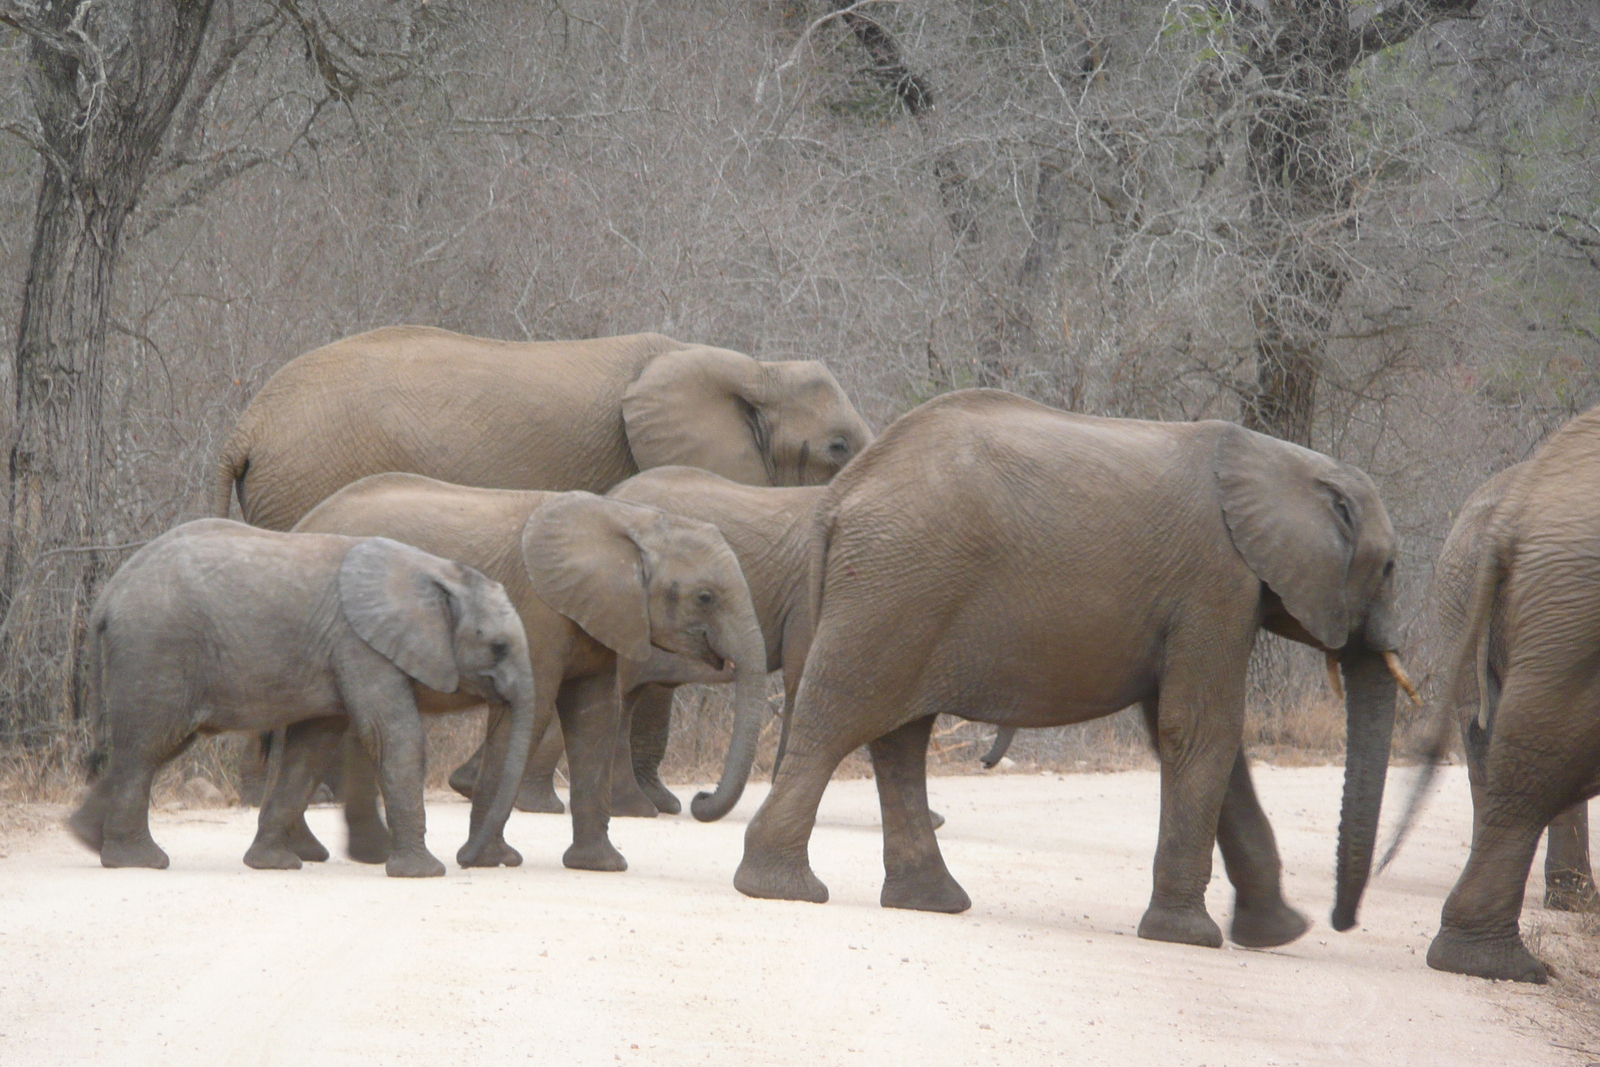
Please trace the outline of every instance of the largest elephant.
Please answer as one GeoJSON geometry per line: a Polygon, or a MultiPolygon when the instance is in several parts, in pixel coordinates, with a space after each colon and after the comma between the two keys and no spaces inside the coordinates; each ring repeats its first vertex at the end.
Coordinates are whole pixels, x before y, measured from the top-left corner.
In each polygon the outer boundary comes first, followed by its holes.
{"type": "Polygon", "coordinates": [[[222,451],[211,508],[225,518],[235,491],[246,522],[285,531],[327,496],[364,476],[392,471],[416,473],[459,485],[504,489],[603,492],[640,470],[673,463],[699,467],[751,485],[824,484],[870,440],[872,435],[828,369],[815,361],[761,362],[736,352],[645,334],[577,341],[516,343],[477,338],[426,327],[402,326],[362,333],[300,356],[277,371],[247,407],[222,451]]]}
{"type": "Polygon", "coordinates": [[[1387,764],[1395,695],[1394,531],[1366,474],[1308,450],[1222,422],[1172,424],[1077,416],[994,390],[970,390],[939,397],[901,418],[827,488],[814,516],[812,579],[817,625],[795,707],[786,757],[768,797],[750,824],[735,884],[746,895],[824,901],[828,891],[809,868],[808,842],[821,794],[841,757],[869,743],[884,821],[885,906],[955,912],[971,904],[944,864],[927,809],[925,758],[933,717],[951,711],[1007,726],[1038,727],[1082,721],[1141,703],[1160,751],[1162,800],[1152,899],[1138,930],[1144,938],[1216,946],[1223,938],[1203,905],[1215,840],[1238,893],[1231,937],[1254,946],[1286,943],[1304,932],[1307,921],[1281,900],[1279,861],[1270,826],[1257,803],[1241,746],[1246,667],[1261,627],[1337,656],[1347,692],[1348,750],[1333,925],[1349,929],[1367,879],[1387,764]]]}

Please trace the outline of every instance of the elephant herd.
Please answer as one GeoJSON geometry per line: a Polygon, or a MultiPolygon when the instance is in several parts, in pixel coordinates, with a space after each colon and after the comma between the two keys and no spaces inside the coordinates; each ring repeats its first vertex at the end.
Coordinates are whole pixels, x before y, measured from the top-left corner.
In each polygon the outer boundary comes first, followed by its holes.
{"type": "MultiPolygon", "coordinates": [[[[1397,659],[1396,536],[1371,478],[1324,455],[1223,422],[1167,423],[1077,416],[991,389],[951,392],[907,413],[875,439],[832,375],[817,361],[774,362],[654,335],[520,345],[407,326],[361,334],[299,357],[277,372],[243,413],[222,454],[212,512],[146,543],[107,583],[89,618],[88,657],[99,774],[69,827],[108,867],[168,865],[147,824],[153,776],[197,737],[222,731],[282,731],[247,865],[283,869],[329,857],[303,818],[317,784],[341,762],[351,856],[405,877],[445,873],[424,842],[424,715],[490,706],[484,746],[451,780],[473,803],[461,866],[519,865],[503,834],[511,809],[561,810],[550,780],[565,751],[574,837],[565,866],[619,872],[627,863],[608,838],[609,817],[680,810],[659,776],[676,685],[732,683],[736,718],[720,781],[690,804],[697,819],[719,819],[740,799],[767,714],[766,675],[782,670],[786,697],[773,789],[749,824],[734,885],[747,896],[824,902],[829,892],[809,867],[808,844],[824,787],[847,753],[868,746],[883,813],[885,906],[956,913],[971,903],[942,860],[926,790],[926,754],[934,718],[945,713],[999,725],[1002,745],[1016,729],[1076,723],[1139,705],[1160,763],[1160,815],[1152,891],[1139,936],[1212,947],[1224,936],[1203,905],[1215,841],[1237,895],[1228,938],[1247,947],[1285,945],[1310,925],[1281,895],[1281,863],[1242,748],[1246,666],[1262,628],[1324,652],[1347,709],[1347,752],[1332,925],[1350,929],[1371,870],[1398,688],[1416,696],[1397,659]]],[[[1495,478],[1463,512],[1439,565],[1437,624],[1453,654],[1444,699],[1464,737],[1476,811],[1471,860],[1447,902],[1428,962],[1441,970],[1535,982],[1547,976],[1518,936],[1522,892],[1540,834],[1550,825],[1551,903],[1580,908],[1593,902],[1583,805],[1600,778],[1600,408],[1574,420],[1527,462],[1495,478]]]]}

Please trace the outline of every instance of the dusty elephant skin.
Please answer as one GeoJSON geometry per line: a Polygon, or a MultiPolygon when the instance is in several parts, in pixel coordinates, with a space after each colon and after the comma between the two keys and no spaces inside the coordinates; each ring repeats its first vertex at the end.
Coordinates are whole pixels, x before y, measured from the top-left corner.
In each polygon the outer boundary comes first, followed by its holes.
{"type": "Polygon", "coordinates": [[[871,747],[884,825],[884,906],[963,911],[970,901],[946,869],[928,817],[924,759],[935,714],[974,714],[1002,726],[1035,727],[1087,720],[1138,702],[1144,708],[1162,763],[1162,799],[1152,898],[1138,932],[1146,938],[1215,946],[1223,939],[1202,902],[1216,840],[1237,893],[1231,939],[1253,947],[1286,943],[1304,932],[1308,922],[1281,900],[1281,867],[1270,826],[1256,800],[1241,747],[1245,668],[1260,627],[1337,655],[1347,697],[1348,751],[1332,925],[1351,927],[1370,867],[1394,713],[1393,532],[1370,478],[1319,454],[1224,423],[1167,424],[1073,416],[1000,392],[973,389],[936,399],[899,420],[828,487],[815,515],[811,574],[820,614],[794,712],[788,754],[766,802],[751,822],[735,884],[746,895],[824,901],[828,891],[810,870],[806,847],[821,795],[838,760],[862,743],[871,747]]]}
{"type": "Polygon", "coordinates": [[[603,492],[640,470],[672,463],[696,466],[751,485],[823,484],[871,440],[870,432],[826,367],[814,361],[760,362],[740,353],[647,334],[579,341],[515,343],[481,339],[423,327],[390,327],[350,337],[292,360],[272,376],[243,413],[221,454],[212,513],[225,518],[235,490],[246,522],[285,531],[328,495],[365,476],[394,471],[421,474],[455,484],[504,489],[603,492]]]}
{"type": "MultiPolygon", "coordinates": [[[[733,663],[737,720],[716,802],[731,805],[745,784],[765,711],[765,646],[737,560],[714,526],[582,492],[556,493],[467,488],[407,473],[367,477],[331,496],[302,520],[296,530],[388,537],[469,563],[503,584],[525,627],[539,706],[540,734],[554,712],[559,718],[572,774],[573,843],[562,860],[570,868],[623,871],[627,863],[608,838],[612,759],[619,724],[618,692],[654,678],[706,679],[733,663]]],[[[371,835],[362,851],[381,849],[380,828],[361,820],[373,803],[347,780],[352,840],[371,835]]],[[[490,768],[505,758],[491,731],[482,765],[490,768]]],[[[482,862],[517,864],[521,858],[509,849],[501,857],[483,857],[482,862]]],[[[306,839],[302,804],[294,814],[296,839],[306,839]]],[[[488,785],[481,773],[473,791],[475,811],[488,785]]]]}
{"type": "Polygon", "coordinates": [[[378,769],[395,841],[387,873],[411,878],[445,873],[424,845],[423,732],[418,703],[492,704],[502,710],[480,803],[474,803],[473,832],[463,853],[496,852],[535,727],[535,693],[524,633],[503,588],[471,568],[387,539],[272,533],[227,520],[201,520],[178,527],[141,548],[108,582],[90,616],[88,659],[98,735],[110,761],[68,826],[109,867],[167,867],[168,858],[148,832],[149,793],[155,773],[202,734],[286,727],[286,768],[245,861],[253,866],[299,867],[282,827],[284,810],[305,807],[315,786],[305,755],[325,750],[351,723],[365,744],[381,754],[378,769]]]}
{"type": "MultiPolygon", "coordinates": [[[[1600,725],[1593,713],[1600,696],[1600,672],[1595,651],[1600,645],[1600,613],[1595,607],[1600,571],[1600,409],[1591,409],[1555,433],[1532,458],[1484,487],[1480,504],[1488,510],[1475,533],[1458,525],[1451,541],[1470,538],[1471,594],[1464,609],[1444,706],[1460,713],[1474,800],[1472,854],[1442,909],[1441,927],[1428,952],[1428,964],[1437,969],[1492,978],[1544,983],[1549,973],[1520,940],[1519,921],[1524,889],[1539,839],[1546,827],[1571,839],[1576,833],[1555,823],[1600,791],[1600,725]]],[[[1588,865],[1575,848],[1565,848],[1567,866],[1588,865]]],[[[1461,523],[1474,521],[1466,508],[1461,523]]]]}

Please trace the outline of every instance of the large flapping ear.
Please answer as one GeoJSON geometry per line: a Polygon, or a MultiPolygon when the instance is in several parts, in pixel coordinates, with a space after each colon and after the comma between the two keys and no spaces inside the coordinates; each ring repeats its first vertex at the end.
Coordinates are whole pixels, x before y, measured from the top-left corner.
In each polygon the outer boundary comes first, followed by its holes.
{"type": "Polygon", "coordinates": [[[1328,476],[1338,469],[1332,461],[1310,450],[1238,427],[1230,427],[1222,433],[1214,459],[1225,520],[1235,547],[1251,571],[1275,592],[1291,615],[1328,650],[1342,647],[1348,638],[1350,615],[1345,599],[1346,582],[1356,538],[1356,510],[1328,476]]]}
{"type": "Polygon", "coordinates": [[[696,344],[657,356],[624,392],[622,405],[627,437],[637,466],[642,470],[672,464],[697,467],[747,485],[773,485],[772,460],[764,411],[765,376],[760,363],[745,354],[696,344]]]}
{"type": "Polygon", "coordinates": [[[429,688],[448,694],[456,691],[459,681],[453,646],[454,619],[450,591],[438,558],[385,537],[364,538],[346,554],[337,577],[343,613],[361,639],[411,677],[429,688]]]}
{"type": "Polygon", "coordinates": [[[643,560],[635,532],[660,514],[650,509],[581,492],[567,492],[554,495],[530,514],[522,532],[523,559],[535,593],[549,606],[574,621],[594,638],[628,659],[644,660],[651,654],[650,627],[643,560]]]}

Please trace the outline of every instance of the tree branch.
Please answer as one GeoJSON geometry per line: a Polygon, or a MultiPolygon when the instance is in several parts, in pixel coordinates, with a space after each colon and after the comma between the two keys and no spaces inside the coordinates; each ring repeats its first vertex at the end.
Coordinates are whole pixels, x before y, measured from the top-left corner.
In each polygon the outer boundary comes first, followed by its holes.
{"type": "Polygon", "coordinates": [[[26,3],[21,0],[0,0],[0,24],[10,25],[36,40],[82,64],[87,63],[89,58],[85,42],[80,32],[75,36],[54,25],[30,3],[26,3]]]}
{"type": "Polygon", "coordinates": [[[1470,17],[1477,0],[1399,0],[1393,7],[1380,7],[1375,15],[1349,40],[1344,59],[1345,64],[1352,67],[1378,51],[1402,43],[1423,29],[1440,21],[1470,17]]]}

